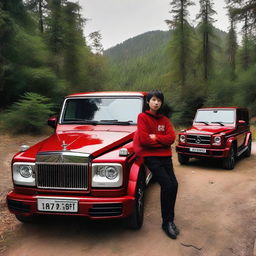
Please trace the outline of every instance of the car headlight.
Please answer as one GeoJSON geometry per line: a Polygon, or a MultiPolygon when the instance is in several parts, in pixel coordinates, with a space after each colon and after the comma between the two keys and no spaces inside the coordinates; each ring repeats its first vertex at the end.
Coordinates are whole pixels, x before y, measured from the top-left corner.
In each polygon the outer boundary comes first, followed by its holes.
{"type": "Polygon", "coordinates": [[[180,135],[179,139],[181,143],[185,143],[186,141],[186,136],[184,135],[180,135]]]}
{"type": "Polygon", "coordinates": [[[213,145],[218,145],[216,146],[221,145],[221,136],[215,136],[213,139],[213,145]]]}
{"type": "Polygon", "coordinates": [[[92,164],[92,187],[119,187],[122,185],[123,179],[123,173],[122,166],[121,164],[113,163],[94,163],[96,164],[92,164]]]}
{"type": "Polygon", "coordinates": [[[13,178],[14,184],[18,185],[31,186],[35,186],[35,175],[34,171],[35,167],[35,163],[17,162],[13,164],[13,178]]]}

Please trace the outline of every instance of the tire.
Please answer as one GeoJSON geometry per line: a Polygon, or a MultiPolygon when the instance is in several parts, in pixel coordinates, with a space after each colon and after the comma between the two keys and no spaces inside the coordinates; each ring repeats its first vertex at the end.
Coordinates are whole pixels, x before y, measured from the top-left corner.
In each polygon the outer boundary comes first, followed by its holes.
{"type": "Polygon", "coordinates": [[[135,202],[135,209],[131,216],[128,218],[128,222],[127,223],[129,228],[132,229],[139,229],[142,227],[144,218],[144,201],[145,183],[145,177],[143,171],[140,171],[136,187],[135,202]]]}
{"type": "Polygon", "coordinates": [[[228,157],[223,160],[223,167],[228,170],[230,170],[234,169],[236,157],[235,153],[235,149],[234,145],[233,145],[230,150],[228,157]]]}
{"type": "Polygon", "coordinates": [[[33,216],[29,216],[15,215],[16,219],[23,223],[35,223],[36,221],[35,217],[33,216]]]}
{"type": "Polygon", "coordinates": [[[250,137],[248,144],[248,147],[244,154],[245,157],[250,157],[251,155],[251,153],[252,141],[250,137]]]}
{"type": "Polygon", "coordinates": [[[181,165],[183,165],[188,164],[189,160],[189,157],[185,155],[178,153],[178,160],[181,165]]]}

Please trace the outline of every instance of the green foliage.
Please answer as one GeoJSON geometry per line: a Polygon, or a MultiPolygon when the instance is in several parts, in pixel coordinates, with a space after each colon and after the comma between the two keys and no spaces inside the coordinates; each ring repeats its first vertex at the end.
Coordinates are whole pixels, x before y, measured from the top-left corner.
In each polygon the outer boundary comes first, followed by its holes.
{"type": "Polygon", "coordinates": [[[214,61],[213,52],[214,48],[217,48],[216,44],[214,44],[214,38],[216,42],[216,34],[214,33],[214,29],[213,24],[214,20],[211,16],[217,13],[216,12],[213,8],[213,4],[211,0],[200,0],[200,11],[196,18],[200,20],[198,26],[199,39],[200,43],[199,48],[200,49],[198,55],[199,67],[202,67],[203,80],[204,79],[206,83],[206,81],[212,76],[213,70],[213,65],[214,61]]]}
{"type": "Polygon", "coordinates": [[[172,8],[170,12],[173,16],[171,20],[166,20],[166,22],[170,27],[173,31],[173,35],[169,43],[169,51],[171,76],[171,81],[184,87],[188,78],[189,74],[189,68],[192,64],[192,37],[193,29],[188,22],[188,12],[187,8],[192,5],[194,5],[194,2],[189,0],[179,0],[177,1],[173,0],[170,4],[172,8]]]}
{"type": "Polygon", "coordinates": [[[49,103],[49,99],[45,97],[35,93],[25,93],[21,100],[15,103],[10,107],[3,113],[1,115],[1,119],[3,123],[3,128],[8,131],[14,133],[39,133],[43,132],[46,124],[46,121],[51,114],[53,114],[52,110],[53,105],[49,103]]]}
{"type": "Polygon", "coordinates": [[[256,116],[256,83],[255,79],[256,75],[256,66],[255,64],[246,71],[242,73],[241,73],[235,84],[235,89],[234,104],[240,106],[246,107],[249,109],[251,117],[252,116],[256,116]]]}
{"type": "Polygon", "coordinates": [[[84,20],[80,17],[80,6],[76,3],[70,2],[66,0],[25,0],[26,6],[22,0],[9,0],[0,3],[0,94],[1,100],[0,105],[0,109],[4,109],[14,102],[19,99],[21,95],[28,91],[40,94],[50,98],[54,103],[59,104],[62,100],[63,96],[72,92],[95,90],[101,89],[108,77],[104,58],[99,54],[93,54],[87,45],[82,30],[84,20]]]}

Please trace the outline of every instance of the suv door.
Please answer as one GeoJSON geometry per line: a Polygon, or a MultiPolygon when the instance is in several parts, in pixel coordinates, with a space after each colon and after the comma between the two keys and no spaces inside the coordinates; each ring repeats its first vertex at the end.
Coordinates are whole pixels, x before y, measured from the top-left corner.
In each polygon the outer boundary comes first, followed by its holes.
{"type": "Polygon", "coordinates": [[[246,132],[248,129],[248,112],[246,110],[242,109],[237,109],[237,121],[236,119],[237,125],[237,134],[238,132],[237,139],[237,144],[238,148],[242,147],[244,144],[246,137],[246,132]],[[239,120],[242,120],[246,122],[243,124],[239,124],[239,120]]]}

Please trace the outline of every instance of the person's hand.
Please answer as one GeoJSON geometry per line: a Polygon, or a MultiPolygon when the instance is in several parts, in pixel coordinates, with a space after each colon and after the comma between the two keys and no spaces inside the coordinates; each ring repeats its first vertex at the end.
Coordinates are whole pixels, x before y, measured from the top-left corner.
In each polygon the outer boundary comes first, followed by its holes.
{"type": "Polygon", "coordinates": [[[153,140],[155,141],[156,139],[156,134],[149,134],[149,137],[153,140]]]}

